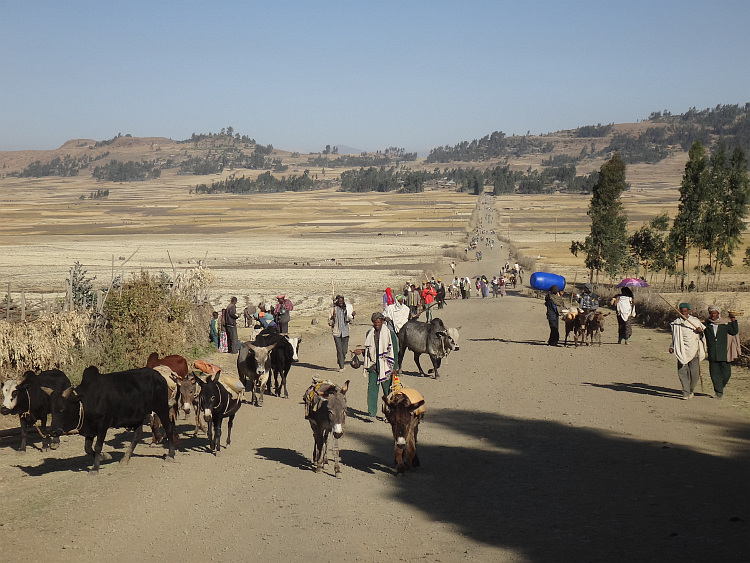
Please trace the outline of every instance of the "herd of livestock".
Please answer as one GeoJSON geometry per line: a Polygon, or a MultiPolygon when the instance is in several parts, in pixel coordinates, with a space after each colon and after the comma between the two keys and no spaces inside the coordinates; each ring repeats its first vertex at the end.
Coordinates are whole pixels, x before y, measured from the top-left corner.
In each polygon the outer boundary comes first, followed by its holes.
{"type": "MultiPolygon", "coordinates": [[[[175,422],[179,413],[195,413],[195,437],[200,429],[207,431],[210,452],[220,454],[223,419],[227,419],[226,445],[230,444],[234,417],[244,401],[244,391],[250,387],[252,394],[250,404],[262,406],[264,393],[287,397],[286,380],[292,364],[297,360],[300,340],[277,332],[273,326],[260,332],[253,340],[242,344],[237,359],[238,378],[223,373],[219,367],[208,362],[195,361],[192,373],[185,358],[176,354],[160,358],[155,352],[149,356],[145,367],[110,373],[101,373],[94,365],[85,369],[79,386],[73,387],[66,374],[57,369],[36,372],[28,371],[19,379],[8,379],[3,384],[2,415],[19,415],[21,430],[21,452],[26,450],[28,431],[37,431],[42,439],[42,450],[56,449],[62,434],[77,433],[85,437],[84,447],[86,454],[93,456],[92,474],[98,472],[101,462],[112,458],[101,450],[109,427],[133,430],[132,439],[120,463],[127,463],[143,434],[143,425],[150,421],[154,443],[165,442],[168,449],[167,460],[174,460],[177,437],[175,422]]],[[[319,473],[327,462],[327,444],[330,433],[334,438],[334,472],[340,474],[338,442],[344,431],[348,381],[342,386],[313,377],[313,383],[304,394],[305,417],[310,423],[314,436],[313,463],[319,473]]],[[[395,384],[391,395],[383,397],[383,412],[393,431],[396,469],[399,473],[420,464],[416,451],[418,425],[425,412],[424,399],[417,391],[395,384]]],[[[442,358],[458,348],[458,329],[447,329],[437,317],[428,323],[412,320],[399,331],[400,362],[407,348],[412,350],[421,376],[425,375],[418,363],[420,354],[428,354],[432,361],[435,378],[442,358]]]]}

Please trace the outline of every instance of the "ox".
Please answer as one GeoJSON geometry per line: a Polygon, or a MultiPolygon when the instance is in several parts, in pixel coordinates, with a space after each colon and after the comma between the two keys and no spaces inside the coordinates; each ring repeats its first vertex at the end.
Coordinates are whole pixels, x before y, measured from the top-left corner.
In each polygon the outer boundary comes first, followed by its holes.
{"type": "Polygon", "coordinates": [[[341,475],[340,460],[340,453],[338,441],[344,434],[344,426],[346,415],[346,397],[349,381],[347,380],[342,388],[329,381],[320,382],[313,379],[313,384],[305,393],[303,399],[305,406],[305,418],[309,420],[314,437],[314,446],[312,459],[318,473],[322,472],[322,467],[328,463],[327,456],[327,444],[330,432],[334,437],[334,472],[337,477],[341,475]]]}
{"type": "Polygon", "coordinates": [[[259,342],[260,336],[253,342],[246,342],[241,344],[237,360],[237,367],[240,380],[247,388],[248,383],[252,385],[252,392],[251,403],[257,406],[262,406],[263,402],[263,394],[267,384],[271,370],[271,353],[277,344],[264,345],[259,342]]]}
{"type": "Polygon", "coordinates": [[[194,378],[200,388],[199,399],[199,408],[202,412],[208,424],[207,435],[208,435],[210,451],[219,456],[221,448],[220,440],[221,436],[221,427],[224,417],[228,418],[226,446],[231,444],[231,433],[235,416],[242,403],[243,393],[233,396],[220,380],[221,371],[207,377],[205,382],[198,377],[194,378]]]}
{"type": "Polygon", "coordinates": [[[420,465],[417,453],[417,442],[418,426],[426,411],[424,397],[414,389],[402,387],[392,392],[389,396],[383,395],[383,404],[382,411],[386,419],[391,425],[394,441],[395,462],[397,473],[401,473],[412,468],[420,465]]]}
{"type": "Polygon", "coordinates": [[[302,337],[291,337],[287,335],[285,337],[292,347],[293,351],[292,362],[299,362],[299,348],[302,341],[302,337]]]}
{"type": "Polygon", "coordinates": [[[584,341],[588,338],[591,345],[594,344],[595,335],[598,339],[599,346],[601,346],[601,333],[604,329],[604,318],[610,314],[610,312],[604,313],[598,310],[589,312],[586,316],[584,341]]]}
{"type": "Polygon", "coordinates": [[[420,376],[426,376],[421,367],[419,360],[420,354],[428,354],[433,364],[434,378],[439,377],[438,370],[441,364],[442,358],[446,357],[452,350],[459,350],[458,341],[460,328],[446,328],[441,319],[436,318],[429,322],[422,322],[414,320],[408,321],[401,329],[398,334],[399,348],[399,365],[403,370],[403,358],[407,349],[413,351],[414,359],[419,371],[420,376]]]}
{"type": "Polygon", "coordinates": [[[53,369],[36,374],[31,371],[27,371],[20,380],[10,379],[3,382],[3,400],[0,413],[4,415],[19,415],[21,430],[21,440],[20,451],[26,452],[28,427],[36,427],[42,438],[42,450],[55,449],[59,446],[59,436],[49,436],[46,429],[48,415],[60,410],[63,402],[63,392],[72,386],[69,379],[61,370],[53,369]]]}
{"type": "Polygon", "coordinates": [[[77,429],[85,438],[85,452],[93,457],[93,465],[90,472],[94,474],[98,472],[101,461],[111,459],[110,455],[101,453],[108,428],[125,428],[134,430],[133,438],[121,462],[126,465],[142,435],[144,422],[153,411],[163,421],[169,451],[167,459],[174,460],[174,423],[169,414],[169,388],[163,376],[152,368],[141,368],[118,372],[102,374],[93,365],[84,370],[81,384],[74,389],[69,387],[63,394],[63,407],[59,413],[53,414],[53,432],[57,435],[77,429]]]}

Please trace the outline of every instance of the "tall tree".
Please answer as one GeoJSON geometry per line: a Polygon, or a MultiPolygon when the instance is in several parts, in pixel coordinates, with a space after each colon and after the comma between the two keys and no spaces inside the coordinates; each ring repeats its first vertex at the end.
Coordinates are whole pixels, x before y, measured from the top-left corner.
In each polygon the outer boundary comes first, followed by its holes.
{"type": "Polygon", "coordinates": [[[719,203],[719,213],[713,221],[718,224],[719,230],[714,246],[715,263],[713,269],[714,273],[723,266],[731,267],[733,263],[732,258],[742,239],[742,234],[746,228],[744,220],[748,213],[748,205],[750,205],[750,179],[748,178],[747,161],[744,151],[737,146],[733,152],[729,160],[725,161],[726,167],[725,173],[715,175],[722,180],[722,184],[717,188],[719,203]]]}
{"type": "Polygon", "coordinates": [[[686,264],[691,246],[695,246],[699,237],[699,231],[702,220],[701,211],[701,205],[704,198],[708,183],[708,157],[700,141],[695,141],[689,151],[688,160],[680,187],[680,195],[677,213],[668,237],[670,252],[682,264],[681,291],[685,290],[686,264]]]}
{"type": "Polygon", "coordinates": [[[583,243],[574,240],[570,249],[575,256],[580,250],[586,253],[585,265],[590,270],[590,280],[593,281],[595,272],[597,280],[601,270],[612,276],[621,273],[627,264],[628,256],[627,218],[620,199],[622,192],[628,188],[625,179],[625,162],[616,154],[601,167],[598,180],[593,187],[588,213],[592,221],[590,233],[583,243]]]}

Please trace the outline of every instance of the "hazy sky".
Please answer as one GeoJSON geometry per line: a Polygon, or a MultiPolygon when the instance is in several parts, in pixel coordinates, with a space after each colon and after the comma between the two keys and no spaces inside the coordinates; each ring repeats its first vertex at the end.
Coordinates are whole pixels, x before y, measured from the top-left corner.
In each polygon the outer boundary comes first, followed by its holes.
{"type": "Polygon", "coordinates": [[[370,151],[393,145],[426,154],[432,147],[478,138],[497,130],[510,134],[541,133],[596,123],[633,122],[663,108],[679,114],[694,105],[697,109],[750,101],[750,0],[596,1],[340,1],[80,1],[0,0],[0,150],[51,149],[73,138],[109,139],[118,133],[181,139],[230,126],[262,143],[288,150],[315,151],[336,143],[370,151]]]}

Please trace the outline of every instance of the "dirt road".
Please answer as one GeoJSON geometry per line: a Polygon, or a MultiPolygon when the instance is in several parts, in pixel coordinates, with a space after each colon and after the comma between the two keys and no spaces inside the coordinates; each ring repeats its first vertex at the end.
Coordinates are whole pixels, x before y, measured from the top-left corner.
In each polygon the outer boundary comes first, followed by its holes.
{"type": "MultiPolygon", "coordinates": [[[[206,452],[206,437],[184,438],[174,463],[163,462],[164,450],[140,445],[127,467],[116,463],[130,434],[111,431],[105,450],[114,450],[114,462],[105,463],[98,477],[89,477],[82,437],[66,436],[59,450],[42,454],[35,445],[25,455],[15,451],[18,439],[0,440],[0,556],[3,561],[206,561],[252,560],[259,561],[746,561],[750,560],[750,422],[732,407],[732,382],[723,402],[701,394],[691,401],[682,401],[675,367],[667,355],[668,335],[637,328],[629,346],[616,346],[616,327],[609,321],[601,348],[548,348],[543,301],[512,292],[506,298],[453,301],[439,315],[450,326],[461,326],[461,349],[445,359],[439,380],[417,378],[413,359],[407,355],[404,382],[425,394],[428,410],[419,432],[422,467],[401,478],[392,474],[392,439],[388,425],[365,421],[366,383],[360,370],[334,371],[335,349],[330,335],[304,340],[299,363],[292,368],[289,379],[290,400],[267,397],[262,409],[244,405],[237,416],[232,444],[218,459],[206,452]],[[342,382],[350,378],[349,413],[342,445],[343,475],[317,474],[311,469],[312,436],[300,400],[314,373],[342,382]]],[[[459,274],[496,273],[507,256],[498,246],[481,262],[460,266],[459,274]]],[[[359,311],[350,344],[363,342],[370,311],[359,311]]],[[[235,369],[230,355],[216,356],[229,372],[235,369]]],[[[747,378],[747,372],[735,371],[734,378],[747,378]]],[[[181,421],[183,436],[192,426],[181,421]]]]}

